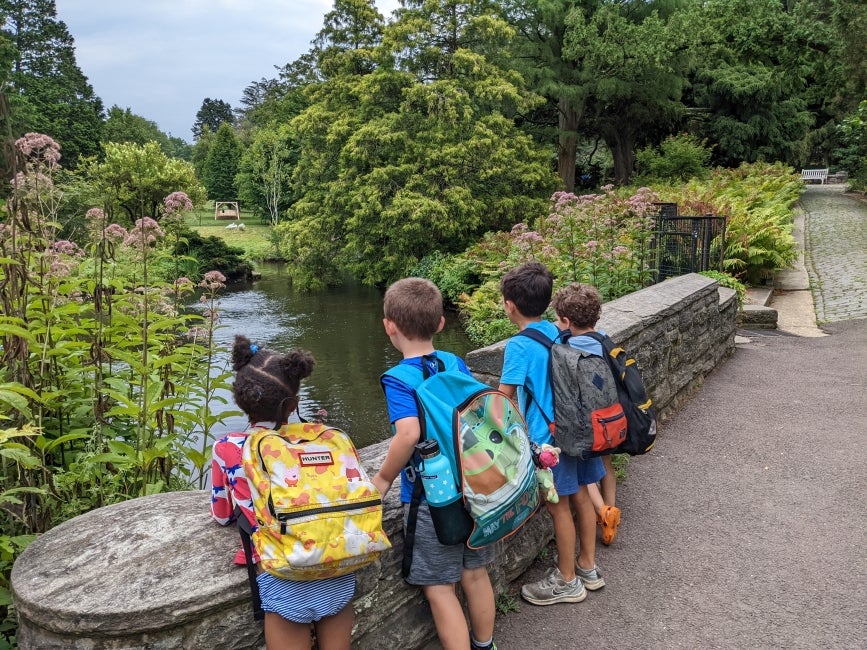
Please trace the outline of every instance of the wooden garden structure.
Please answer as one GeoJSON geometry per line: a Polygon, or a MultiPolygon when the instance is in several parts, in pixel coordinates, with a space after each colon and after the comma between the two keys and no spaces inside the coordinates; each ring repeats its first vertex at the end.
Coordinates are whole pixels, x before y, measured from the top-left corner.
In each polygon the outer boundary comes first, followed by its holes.
{"type": "Polygon", "coordinates": [[[239,203],[236,201],[215,201],[215,220],[240,220],[240,214],[239,203]]]}

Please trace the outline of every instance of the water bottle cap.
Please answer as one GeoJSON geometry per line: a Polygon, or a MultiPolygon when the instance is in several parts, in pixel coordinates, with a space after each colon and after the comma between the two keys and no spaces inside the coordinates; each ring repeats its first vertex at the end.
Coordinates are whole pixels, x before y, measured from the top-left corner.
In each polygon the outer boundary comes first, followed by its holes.
{"type": "Polygon", "coordinates": [[[419,443],[416,447],[422,459],[428,459],[433,457],[439,455],[440,451],[439,445],[436,440],[429,439],[419,443]]]}

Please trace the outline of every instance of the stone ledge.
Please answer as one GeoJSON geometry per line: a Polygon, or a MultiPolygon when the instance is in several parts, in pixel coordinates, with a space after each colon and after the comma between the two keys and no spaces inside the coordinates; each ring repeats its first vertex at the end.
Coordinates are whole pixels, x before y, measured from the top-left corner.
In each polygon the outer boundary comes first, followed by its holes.
{"type": "Polygon", "coordinates": [[[777,329],[778,314],[776,309],[759,305],[744,304],[740,313],[740,325],[749,329],[777,329]]]}

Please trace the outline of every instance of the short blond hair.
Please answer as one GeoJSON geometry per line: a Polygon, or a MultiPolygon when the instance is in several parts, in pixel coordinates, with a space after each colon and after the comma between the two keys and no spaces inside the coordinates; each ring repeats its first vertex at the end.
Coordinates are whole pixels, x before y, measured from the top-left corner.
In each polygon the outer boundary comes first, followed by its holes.
{"type": "Polygon", "coordinates": [[[431,340],[439,329],[443,314],[443,302],[441,293],[435,284],[424,278],[412,277],[398,280],[387,289],[384,299],[384,316],[393,322],[400,332],[410,340],[431,340]]]}

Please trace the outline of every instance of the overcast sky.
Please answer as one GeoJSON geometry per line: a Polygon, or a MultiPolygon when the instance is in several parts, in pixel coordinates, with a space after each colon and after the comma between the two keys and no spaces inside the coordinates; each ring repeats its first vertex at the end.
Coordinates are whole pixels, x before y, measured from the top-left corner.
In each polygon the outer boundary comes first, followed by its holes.
{"type": "MultiPolygon", "coordinates": [[[[191,127],[205,97],[224,100],[237,107],[243,91],[251,82],[276,77],[276,70],[308,50],[312,39],[321,28],[324,14],[331,10],[334,0],[56,0],[58,18],[66,24],[75,42],[77,63],[108,110],[114,104],[157,123],[162,131],[192,142],[191,127]]],[[[398,0],[376,0],[377,7],[386,18],[399,6],[398,0]]]]}

